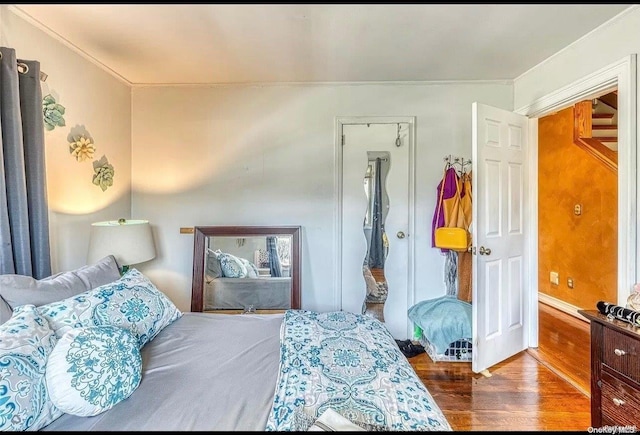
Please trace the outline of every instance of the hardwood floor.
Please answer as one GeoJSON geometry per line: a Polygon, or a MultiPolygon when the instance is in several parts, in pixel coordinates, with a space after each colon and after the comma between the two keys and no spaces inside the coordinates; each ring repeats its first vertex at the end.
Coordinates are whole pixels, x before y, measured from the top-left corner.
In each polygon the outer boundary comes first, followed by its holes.
{"type": "MultiPolygon", "coordinates": [[[[539,357],[548,359],[542,363],[528,351],[524,351],[490,368],[491,378],[471,372],[471,363],[449,362],[433,362],[425,352],[409,360],[415,371],[426,386],[455,431],[586,431],[590,426],[590,398],[575,386],[581,383],[584,347],[576,348],[583,337],[565,325],[542,320],[541,327],[550,327],[556,334],[549,334],[549,339],[540,340],[539,357]],[[559,369],[551,369],[551,362],[565,366],[573,382],[558,375],[559,369]],[[570,356],[551,358],[554,350],[570,356]]],[[[589,369],[589,342],[587,333],[586,353],[587,357],[587,374],[589,369]]],[[[541,316],[554,315],[546,311],[541,316]]]]}

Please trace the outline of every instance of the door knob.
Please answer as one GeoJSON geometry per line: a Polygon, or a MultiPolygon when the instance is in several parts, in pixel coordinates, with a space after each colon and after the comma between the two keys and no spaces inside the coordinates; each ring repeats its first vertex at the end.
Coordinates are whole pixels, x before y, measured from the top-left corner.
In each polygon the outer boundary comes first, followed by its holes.
{"type": "Polygon", "coordinates": [[[482,255],[487,255],[487,256],[491,254],[491,250],[490,248],[486,248],[483,246],[481,246],[478,250],[479,254],[482,255]]]}
{"type": "Polygon", "coordinates": [[[405,238],[405,233],[401,231],[398,231],[397,234],[397,238],[401,239],[405,238]]]}

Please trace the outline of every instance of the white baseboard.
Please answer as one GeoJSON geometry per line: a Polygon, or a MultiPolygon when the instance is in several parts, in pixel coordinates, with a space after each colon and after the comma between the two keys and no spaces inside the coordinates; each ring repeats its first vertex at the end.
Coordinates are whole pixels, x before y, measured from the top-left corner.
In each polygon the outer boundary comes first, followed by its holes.
{"type": "Polygon", "coordinates": [[[538,296],[539,302],[545,303],[545,304],[564,312],[573,316],[583,321],[586,321],[585,317],[578,313],[578,311],[580,308],[566,302],[540,292],[539,291],[538,296]]]}

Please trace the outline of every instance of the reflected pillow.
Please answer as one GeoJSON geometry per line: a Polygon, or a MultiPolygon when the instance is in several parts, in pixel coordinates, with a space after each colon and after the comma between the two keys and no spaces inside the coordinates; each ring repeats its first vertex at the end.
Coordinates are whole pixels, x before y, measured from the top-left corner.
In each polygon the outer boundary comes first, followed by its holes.
{"type": "Polygon", "coordinates": [[[46,366],[46,382],[52,402],[61,411],[73,415],[85,417],[97,415],[111,408],[131,395],[139,385],[142,377],[142,361],[137,338],[126,329],[108,325],[96,327],[75,328],[68,331],[62,336],[51,353],[46,366]]]}
{"type": "Polygon", "coordinates": [[[34,305],[23,305],[14,310],[12,317],[0,327],[0,431],[14,431],[37,430],[49,424],[62,415],[62,411],[57,409],[50,398],[45,379],[46,363],[56,344],[57,338],[47,321],[38,312],[34,305]]]}
{"type": "Polygon", "coordinates": [[[135,335],[141,348],[150,341],[163,329],[183,315],[175,305],[140,272],[133,267],[118,280],[65,300],[38,307],[43,316],[47,319],[59,338],[72,328],[109,325],[125,328],[135,335]]]}
{"type": "Polygon", "coordinates": [[[259,274],[257,267],[251,262],[249,260],[242,258],[240,258],[240,260],[244,265],[247,271],[246,278],[258,278],[259,274]]]}
{"type": "Polygon", "coordinates": [[[247,276],[247,269],[241,259],[231,254],[227,253],[221,253],[217,256],[220,263],[223,277],[236,278],[243,278],[247,276]]]}
{"type": "Polygon", "coordinates": [[[205,273],[212,278],[217,278],[223,276],[220,263],[218,256],[221,252],[220,250],[214,251],[207,247],[206,265],[206,269],[205,273]]]}

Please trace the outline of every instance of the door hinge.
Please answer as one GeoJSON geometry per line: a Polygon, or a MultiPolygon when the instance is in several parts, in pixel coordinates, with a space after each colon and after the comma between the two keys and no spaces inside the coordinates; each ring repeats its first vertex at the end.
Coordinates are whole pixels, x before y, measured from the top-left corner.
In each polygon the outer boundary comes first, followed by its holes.
{"type": "Polygon", "coordinates": [[[342,134],[341,139],[341,145],[344,146],[345,144],[345,136],[346,135],[342,134]]]}

